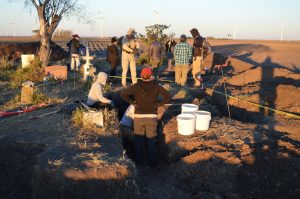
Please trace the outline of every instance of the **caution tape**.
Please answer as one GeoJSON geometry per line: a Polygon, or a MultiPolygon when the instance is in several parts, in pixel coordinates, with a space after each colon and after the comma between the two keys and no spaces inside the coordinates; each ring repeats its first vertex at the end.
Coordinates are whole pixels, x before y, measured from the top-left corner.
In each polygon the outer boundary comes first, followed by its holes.
{"type": "Polygon", "coordinates": [[[212,91],[213,92],[226,96],[226,97],[247,103],[259,108],[263,108],[274,112],[275,113],[288,116],[289,117],[297,119],[300,119],[300,116],[298,115],[297,115],[283,111],[272,108],[261,104],[259,104],[249,101],[233,96],[227,94],[227,95],[219,91],[214,90],[214,89],[209,88],[205,88],[212,91]]]}
{"type": "MultiPolygon", "coordinates": [[[[300,119],[300,115],[297,115],[280,110],[275,109],[261,104],[258,104],[254,102],[248,101],[244,99],[226,94],[219,91],[217,91],[211,88],[206,87],[205,89],[210,90],[213,92],[223,95],[229,98],[244,102],[252,105],[256,107],[266,109],[278,114],[287,116],[291,118],[300,119]]],[[[59,81],[57,82],[53,82],[46,84],[41,84],[34,87],[37,87],[46,86],[52,84],[54,84],[62,82],[63,81],[59,81]]],[[[0,94],[0,96],[20,91],[20,89],[17,90],[11,91],[10,91],[3,93],[0,94]]],[[[176,81],[163,79],[164,80],[157,80],[161,82],[176,83],[174,82],[176,81]]],[[[123,77],[121,76],[108,76],[111,78],[117,78],[121,79],[123,77]]],[[[69,79],[65,81],[68,81],[74,79],[74,77],[69,79]]],[[[127,79],[133,79],[130,77],[124,77],[127,79]]],[[[140,78],[135,78],[138,79],[142,79],[140,78]]]]}

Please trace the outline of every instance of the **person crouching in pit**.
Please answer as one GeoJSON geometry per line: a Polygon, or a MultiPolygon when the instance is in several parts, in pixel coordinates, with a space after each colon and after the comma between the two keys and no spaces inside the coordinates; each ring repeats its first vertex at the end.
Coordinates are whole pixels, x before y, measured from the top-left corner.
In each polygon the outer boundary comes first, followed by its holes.
{"type": "Polygon", "coordinates": [[[110,111],[113,107],[114,109],[114,103],[110,100],[105,97],[104,98],[103,92],[104,94],[103,86],[105,86],[107,79],[107,74],[103,72],[100,72],[97,76],[97,78],[94,83],[93,83],[88,95],[87,105],[92,108],[99,109],[103,109],[108,108],[110,111]]]}
{"type": "Polygon", "coordinates": [[[158,124],[157,113],[158,106],[167,103],[171,97],[167,90],[160,86],[157,81],[153,77],[153,73],[151,68],[144,68],[141,72],[141,77],[142,79],[138,81],[138,83],[126,88],[121,91],[121,97],[126,101],[131,104],[135,106],[134,117],[134,137],[135,157],[135,161],[138,166],[144,163],[144,145],[146,140],[147,157],[147,161],[149,166],[153,166],[157,163],[156,150],[157,124],[158,124]],[[164,97],[161,103],[158,103],[157,98],[160,96],[164,97]]]}

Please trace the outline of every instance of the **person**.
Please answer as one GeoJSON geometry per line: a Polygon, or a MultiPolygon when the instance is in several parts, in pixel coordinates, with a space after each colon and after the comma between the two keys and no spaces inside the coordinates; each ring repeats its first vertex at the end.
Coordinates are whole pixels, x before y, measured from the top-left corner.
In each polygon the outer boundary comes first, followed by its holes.
{"type": "Polygon", "coordinates": [[[76,34],[72,35],[73,38],[71,39],[67,45],[69,47],[71,56],[71,65],[70,69],[73,70],[79,70],[80,64],[80,50],[81,44],[80,46],[79,38],[80,38],[78,34],[76,34]]]}
{"type": "Polygon", "coordinates": [[[137,83],[136,73],[136,69],[135,52],[136,54],[139,50],[139,44],[135,38],[136,33],[135,29],[131,28],[130,28],[127,33],[128,34],[124,36],[122,40],[122,86],[126,86],[126,78],[128,70],[128,64],[130,67],[132,81],[132,85],[133,84],[137,83]]]}
{"type": "Polygon", "coordinates": [[[129,105],[120,122],[119,128],[120,136],[122,140],[122,144],[124,149],[125,149],[127,154],[129,157],[130,158],[134,159],[134,132],[133,127],[134,111],[135,109],[133,105],[129,105]]]}
{"type": "Polygon", "coordinates": [[[116,74],[116,67],[119,61],[120,60],[119,55],[117,44],[117,38],[115,37],[114,36],[111,40],[111,45],[107,47],[107,61],[110,63],[111,67],[110,76],[115,76],[116,74]]]}
{"type": "Polygon", "coordinates": [[[197,87],[201,85],[201,81],[199,80],[199,76],[201,76],[201,68],[203,64],[204,54],[204,38],[200,35],[199,31],[195,28],[194,28],[189,31],[194,39],[193,44],[193,56],[192,71],[194,82],[194,86],[197,87]]]}
{"type": "Polygon", "coordinates": [[[114,109],[114,103],[110,100],[103,96],[104,90],[103,92],[103,87],[106,83],[107,79],[107,74],[103,72],[99,72],[101,73],[98,73],[97,78],[94,83],[93,83],[88,95],[87,105],[92,108],[99,109],[101,109],[108,108],[110,111],[113,107],[114,109]]]}
{"type": "Polygon", "coordinates": [[[174,37],[170,37],[167,43],[165,44],[166,54],[168,60],[168,64],[167,71],[171,71],[173,67],[173,62],[172,64],[174,56],[173,54],[175,45],[176,47],[176,43],[173,38],[174,37]]]}
{"type": "Polygon", "coordinates": [[[149,57],[150,64],[154,74],[154,78],[157,79],[158,79],[158,72],[159,66],[161,62],[162,58],[162,45],[157,39],[157,35],[152,35],[153,42],[152,43],[150,46],[148,55],[149,57]]]}
{"type": "Polygon", "coordinates": [[[157,113],[158,106],[162,105],[168,102],[171,97],[167,90],[160,86],[157,81],[153,77],[153,73],[151,68],[144,68],[141,72],[141,77],[142,79],[138,81],[138,83],[126,88],[121,91],[121,97],[126,101],[131,104],[135,106],[134,115],[134,138],[135,156],[135,160],[137,164],[144,164],[144,145],[146,140],[147,157],[148,163],[149,166],[153,166],[157,163],[156,150],[157,124],[158,124],[157,113]],[[162,101],[159,103],[156,99],[160,96],[162,96],[162,101]]]}
{"type": "Polygon", "coordinates": [[[189,71],[189,65],[191,64],[192,56],[192,47],[185,41],[187,40],[186,35],[182,34],[180,38],[180,43],[178,43],[175,47],[174,51],[175,63],[175,82],[180,85],[183,86],[186,84],[188,71],[189,71]]]}

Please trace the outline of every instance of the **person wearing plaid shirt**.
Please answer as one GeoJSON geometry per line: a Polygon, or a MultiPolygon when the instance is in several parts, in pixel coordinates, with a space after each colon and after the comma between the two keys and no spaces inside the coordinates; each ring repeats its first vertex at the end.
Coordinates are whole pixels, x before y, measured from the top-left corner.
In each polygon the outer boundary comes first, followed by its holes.
{"type": "Polygon", "coordinates": [[[183,86],[184,86],[187,80],[187,76],[189,69],[189,65],[191,64],[192,58],[192,47],[185,41],[187,40],[186,35],[181,35],[180,39],[180,43],[178,43],[175,47],[174,51],[175,63],[175,82],[180,85],[183,86]]]}

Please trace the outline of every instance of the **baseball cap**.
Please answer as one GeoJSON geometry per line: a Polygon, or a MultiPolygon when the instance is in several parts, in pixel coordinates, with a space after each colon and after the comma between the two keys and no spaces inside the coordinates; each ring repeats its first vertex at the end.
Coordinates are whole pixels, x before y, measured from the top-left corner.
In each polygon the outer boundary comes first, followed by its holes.
{"type": "Polygon", "coordinates": [[[80,38],[78,34],[75,34],[71,36],[74,38],[80,38]]]}
{"type": "Polygon", "coordinates": [[[137,33],[134,28],[129,28],[128,33],[129,34],[136,34],[137,33]]]}
{"type": "Polygon", "coordinates": [[[148,67],[147,68],[143,68],[141,72],[141,77],[146,80],[151,78],[153,74],[152,69],[148,67]]]}

